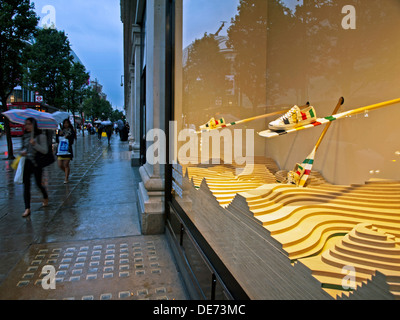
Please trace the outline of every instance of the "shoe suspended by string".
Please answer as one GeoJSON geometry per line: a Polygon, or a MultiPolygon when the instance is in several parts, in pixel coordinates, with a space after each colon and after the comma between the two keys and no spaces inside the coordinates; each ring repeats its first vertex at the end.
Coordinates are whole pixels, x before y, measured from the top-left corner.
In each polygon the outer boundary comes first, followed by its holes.
{"type": "Polygon", "coordinates": [[[315,110],[312,106],[307,107],[302,110],[296,105],[290,109],[286,114],[275,120],[269,123],[269,129],[276,131],[286,130],[294,128],[315,122],[317,118],[315,110]]]}

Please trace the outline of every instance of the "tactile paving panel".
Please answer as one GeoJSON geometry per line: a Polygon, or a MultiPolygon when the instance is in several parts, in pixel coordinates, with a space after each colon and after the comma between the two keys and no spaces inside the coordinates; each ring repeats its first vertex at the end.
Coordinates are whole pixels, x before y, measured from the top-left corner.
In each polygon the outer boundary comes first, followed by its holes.
{"type": "Polygon", "coordinates": [[[180,279],[164,236],[135,236],[124,238],[86,241],[82,242],[40,244],[31,246],[29,251],[13,270],[2,286],[0,292],[0,299],[60,299],[89,300],[134,299],[165,300],[169,299],[184,300],[186,296],[180,279]],[[43,271],[44,266],[53,266],[55,273],[56,289],[43,289],[42,281],[49,274],[43,271]]]}

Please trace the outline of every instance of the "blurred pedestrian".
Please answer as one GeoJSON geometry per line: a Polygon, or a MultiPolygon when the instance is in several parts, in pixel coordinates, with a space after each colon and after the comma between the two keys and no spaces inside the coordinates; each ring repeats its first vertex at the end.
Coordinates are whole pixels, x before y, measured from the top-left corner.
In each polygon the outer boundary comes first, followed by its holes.
{"type": "Polygon", "coordinates": [[[128,140],[129,132],[130,128],[128,123],[126,123],[123,128],[122,130],[121,137],[121,141],[126,141],[128,140]]]}
{"type": "Polygon", "coordinates": [[[113,129],[112,125],[108,125],[106,126],[105,127],[105,131],[107,135],[108,143],[109,146],[110,144],[110,142],[113,131],[113,129]]]}
{"type": "Polygon", "coordinates": [[[66,184],[69,182],[70,168],[70,161],[73,160],[73,150],[72,146],[76,138],[76,134],[72,125],[69,119],[66,119],[63,121],[63,125],[57,136],[57,143],[59,143],[59,138],[62,137],[66,138],[68,141],[68,151],[69,155],[58,155],[58,165],[61,170],[65,173],[65,177],[64,184],[66,184]]]}
{"type": "Polygon", "coordinates": [[[24,193],[25,211],[23,215],[24,218],[30,216],[31,212],[30,202],[31,198],[31,175],[34,174],[36,184],[43,196],[43,206],[47,207],[49,202],[47,190],[42,183],[42,173],[43,173],[41,165],[37,161],[37,153],[47,154],[48,150],[48,141],[46,136],[42,131],[38,129],[37,123],[34,118],[28,118],[25,122],[25,131],[23,137],[22,149],[21,156],[26,157],[24,169],[23,181],[24,187],[24,193]]]}
{"type": "Polygon", "coordinates": [[[119,134],[120,136],[121,141],[123,137],[122,136],[122,132],[124,127],[124,123],[123,120],[120,119],[117,121],[118,131],[119,134]]]}
{"type": "Polygon", "coordinates": [[[99,124],[97,129],[98,139],[100,141],[102,137],[102,132],[103,134],[104,129],[103,125],[99,124]]]}
{"type": "Polygon", "coordinates": [[[89,124],[88,127],[88,131],[90,135],[94,135],[96,132],[95,126],[91,124],[89,124]]]}
{"type": "Polygon", "coordinates": [[[87,131],[89,135],[92,134],[92,126],[89,122],[86,127],[87,129],[87,131]]]}

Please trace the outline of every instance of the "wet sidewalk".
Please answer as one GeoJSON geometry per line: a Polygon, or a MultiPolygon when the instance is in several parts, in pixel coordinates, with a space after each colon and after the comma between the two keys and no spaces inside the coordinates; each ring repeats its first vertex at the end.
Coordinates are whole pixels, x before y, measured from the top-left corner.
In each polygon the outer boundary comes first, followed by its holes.
{"type": "MultiPolygon", "coordinates": [[[[107,145],[107,139],[97,140],[97,136],[78,136],[78,140],[74,145],[75,158],[71,163],[70,184],[64,185],[63,172],[54,164],[44,170],[44,179],[49,195],[49,207],[43,208],[41,194],[35,185],[32,186],[32,216],[26,220],[21,217],[24,210],[22,186],[13,184],[14,172],[9,161],[0,160],[0,299],[86,299],[91,300],[124,299],[170,299],[183,300],[187,298],[169,248],[165,235],[153,236],[142,236],[140,230],[136,192],[140,178],[138,169],[130,166],[130,152],[127,142],[122,142],[117,136],[113,136],[111,145],[107,145]],[[46,274],[42,269],[46,266],[55,267],[56,290],[44,290],[41,284],[46,274]]],[[[15,141],[15,154],[18,154],[18,140],[15,141]]],[[[0,158],[5,158],[4,154],[0,154],[0,158]]]]}

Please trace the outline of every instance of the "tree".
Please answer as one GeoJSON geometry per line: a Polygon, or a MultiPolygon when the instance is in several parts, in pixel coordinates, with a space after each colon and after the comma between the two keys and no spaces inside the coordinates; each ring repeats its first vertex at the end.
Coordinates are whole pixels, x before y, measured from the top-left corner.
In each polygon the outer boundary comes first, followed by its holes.
{"type": "Polygon", "coordinates": [[[201,39],[197,39],[189,46],[188,51],[187,60],[183,70],[184,84],[184,93],[183,97],[185,106],[191,111],[187,113],[188,118],[185,120],[189,123],[195,123],[205,110],[210,110],[215,109],[217,101],[221,101],[225,98],[229,84],[226,78],[230,73],[230,65],[224,54],[221,50],[219,41],[214,34],[206,34],[201,39]]]}
{"type": "Polygon", "coordinates": [[[307,55],[310,62],[307,71],[312,77],[323,77],[328,81],[335,84],[336,90],[345,97],[354,97],[358,95],[365,97],[374,97],[374,92],[386,91],[393,87],[392,93],[396,96],[398,89],[392,83],[399,83],[399,63],[393,63],[398,61],[398,53],[400,49],[400,43],[397,33],[391,31],[399,29],[399,6],[393,2],[353,0],[349,2],[345,0],[314,0],[305,2],[303,6],[297,7],[296,16],[303,21],[306,31],[302,41],[307,43],[308,49],[307,55]],[[350,4],[356,8],[357,24],[356,29],[345,29],[341,23],[345,16],[341,9],[350,4]]]}
{"type": "MultiPolygon", "coordinates": [[[[0,84],[1,112],[7,111],[7,100],[13,90],[21,81],[23,74],[23,65],[25,57],[24,53],[27,46],[27,42],[32,39],[35,33],[37,24],[39,20],[34,11],[34,7],[29,0],[0,0],[0,84]]],[[[8,155],[8,159],[14,159],[13,149],[8,118],[5,120],[5,130],[7,135],[8,155]]]]}
{"type": "Polygon", "coordinates": [[[29,57],[27,65],[28,69],[28,75],[30,82],[30,89],[40,92],[44,99],[48,104],[58,108],[64,108],[66,100],[66,93],[68,88],[69,74],[73,58],[71,54],[71,49],[69,41],[67,37],[63,31],[58,31],[55,29],[40,29],[37,33],[35,43],[30,47],[28,55],[29,57]]]}
{"type": "Polygon", "coordinates": [[[232,24],[228,30],[228,40],[227,45],[234,50],[235,54],[234,69],[235,67],[235,80],[237,85],[240,89],[242,94],[245,94],[251,102],[254,108],[266,103],[267,81],[267,27],[268,19],[267,15],[268,11],[267,9],[269,1],[261,0],[240,0],[238,8],[238,13],[232,20],[232,24]]]}
{"type": "Polygon", "coordinates": [[[112,112],[110,119],[110,121],[115,122],[121,119],[125,119],[124,113],[121,111],[116,109],[115,108],[112,112]]]}
{"type": "Polygon", "coordinates": [[[111,117],[113,110],[111,105],[109,101],[100,98],[99,94],[93,89],[88,89],[87,99],[83,103],[83,109],[86,115],[95,119],[106,120],[111,117]]]}
{"type": "Polygon", "coordinates": [[[75,112],[79,112],[81,116],[82,114],[83,108],[82,104],[87,91],[89,75],[86,71],[85,67],[79,62],[74,62],[71,66],[68,75],[68,84],[66,94],[66,106],[69,111],[75,116],[75,112]]]}

